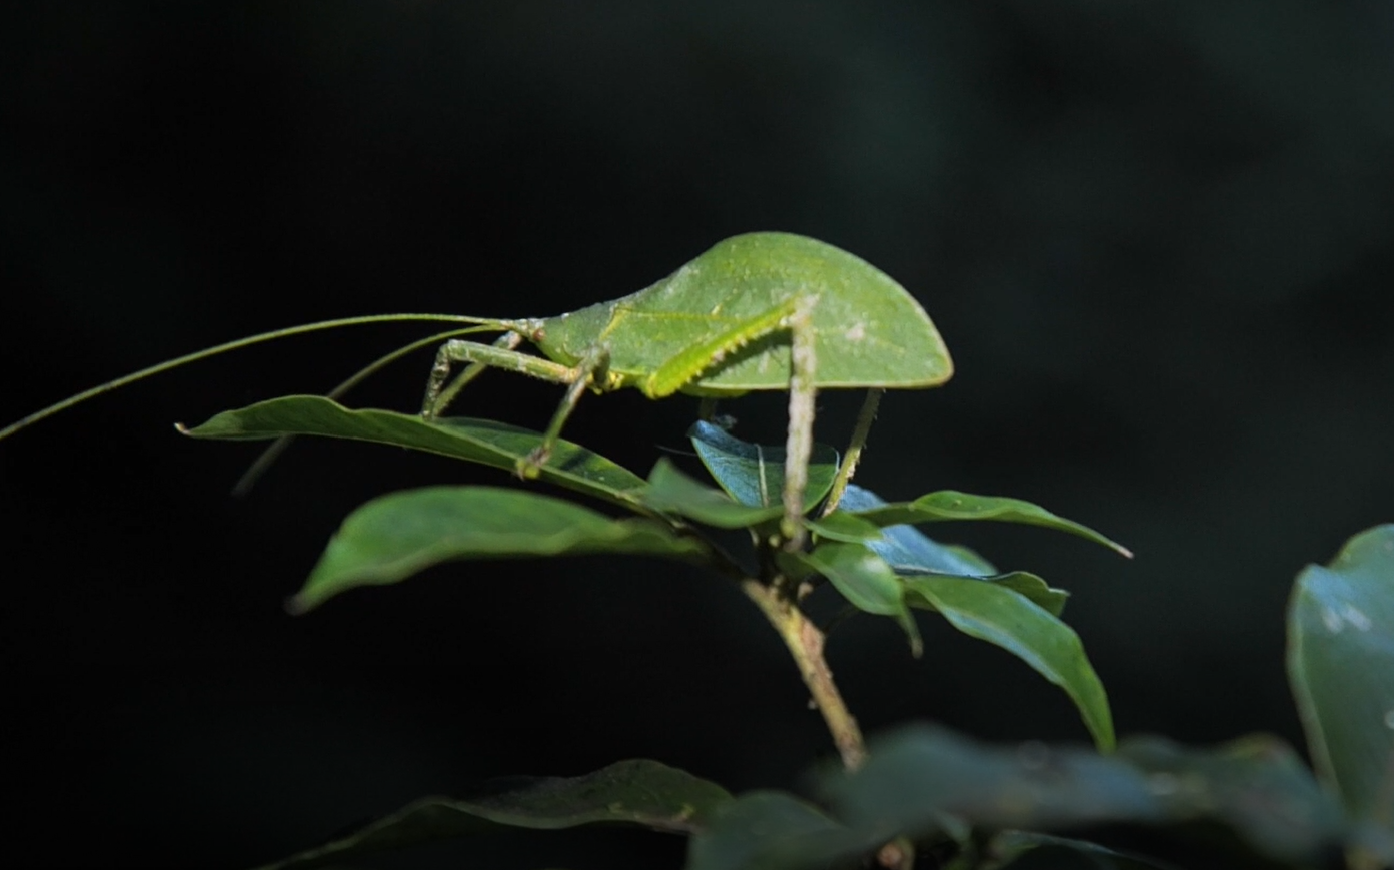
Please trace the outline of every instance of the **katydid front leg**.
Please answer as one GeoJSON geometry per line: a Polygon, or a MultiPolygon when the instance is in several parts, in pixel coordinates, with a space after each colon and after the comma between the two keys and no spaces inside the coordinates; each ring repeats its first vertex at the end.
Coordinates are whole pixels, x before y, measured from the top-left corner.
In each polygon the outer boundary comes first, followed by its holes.
{"type": "Polygon", "coordinates": [[[554,361],[513,350],[522,339],[516,332],[508,332],[491,345],[463,340],[449,340],[439,348],[423,402],[422,417],[428,420],[440,415],[462,386],[487,367],[504,368],[552,382],[569,386],[537,448],[516,463],[516,474],[525,479],[536,478],[559,437],[561,429],[578,401],[581,393],[604,370],[609,358],[608,349],[603,346],[594,347],[574,366],[566,366],[554,361]],[[454,363],[470,363],[469,367],[447,388],[442,388],[454,363]]]}

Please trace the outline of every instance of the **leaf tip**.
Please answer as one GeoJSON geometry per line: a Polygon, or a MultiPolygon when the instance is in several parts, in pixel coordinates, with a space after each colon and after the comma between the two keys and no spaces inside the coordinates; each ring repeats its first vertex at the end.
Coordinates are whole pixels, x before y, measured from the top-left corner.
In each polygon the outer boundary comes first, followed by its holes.
{"type": "Polygon", "coordinates": [[[190,430],[181,422],[175,422],[173,425],[177,432],[183,435],[190,435],[190,430]]]}
{"type": "Polygon", "coordinates": [[[286,613],[292,616],[301,616],[313,609],[315,604],[309,600],[302,594],[297,594],[286,599],[283,606],[286,613]]]}
{"type": "Polygon", "coordinates": [[[1112,543],[1112,548],[1126,559],[1134,559],[1134,553],[1129,549],[1115,542],[1116,543],[1112,543]]]}

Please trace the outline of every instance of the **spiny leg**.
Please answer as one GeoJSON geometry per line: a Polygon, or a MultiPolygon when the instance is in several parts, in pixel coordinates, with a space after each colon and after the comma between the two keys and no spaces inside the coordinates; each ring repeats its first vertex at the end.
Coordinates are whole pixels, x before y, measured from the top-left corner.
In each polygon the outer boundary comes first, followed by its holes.
{"type": "Polygon", "coordinates": [[[493,353],[493,359],[486,359],[484,354],[471,348],[489,348],[496,351],[513,353],[522,340],[522,336],[513,330],[501,334],[490,347],[467,341],[448,341],[441,345],[431,370],[422,404],[421,414],[423,418],[430,419],[440,415],[463,387],[492,365],[504,366],[493,353]],[[467,361],[471,363],[449,386],[445,386],[453,363],[467,361]]]}
{"type": "Polygon", "coordinates": [[[548,458],[558,438],[566,420],[572,412],[585,388],[596,382],[598,376],[602,375],[609,363],[609,348],[603,345],[598,345],[589,349],[586,354],[572,370],[572,379],[545,432],[541,443],[529,453],[527,457],[517,463],[516,470],[520,477],[530,479],[537,477],[542,466],[548,458]]]}
{"type": "Polygon", "coordinates": [[[854,474],[860,459],[885,388],[876,387],[869,390],[859,413],[852,437],[822,512],[825,517],[835,510],[854,474]]]}
{"type": "Polygon", "coordinates": [[[816,368],[815,331],[812,324],[812,313],[817,300],[817,296],[804,296],[797,299],[794,312],[787,317],[786,323],[791,332],[791,360],[789,422],[786,450],[785,476],[783,497],[784,515],[781,524],[785,550],[793,552],[802,548],[805,535],[802,521],[808,478],[808,468],[813,446],[813,428],[816,400],[816,368]]]}
{"type": "Polygon", "coordinates": [[[461,383],[476,376],[483,367],[505,368],[555,383],[568,384],[568,390],[552,419],[541,443],[525,458],[518,460],[516,470],[520,477],[535,478],[559,436],[560,430],[579,398],[580,393],[608,363],[609,353],[606,347],[592,348],[578,364],[570,367],[553,361],[514,350],[508,345],[515,345],[521,340],[516,333],[507,333],[492,345],[460,340],[447,341],[438,352],[424,398],[422,416],[428,420],[438,416],[461,383]],[[441,388],[449,375],[451,364],[464,361],[471,364],[447,390],[441,388]]]}

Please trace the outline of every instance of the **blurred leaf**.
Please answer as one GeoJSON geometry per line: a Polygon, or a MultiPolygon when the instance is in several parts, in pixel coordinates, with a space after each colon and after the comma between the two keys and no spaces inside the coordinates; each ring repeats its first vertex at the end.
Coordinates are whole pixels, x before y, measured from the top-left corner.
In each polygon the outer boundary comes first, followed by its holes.
{"type": "Polygon", "coordinates": [[[902,578],[907,588],[964,633],[992,643],[1017,656],[1050,681],[1062,687],[1074,702],[1099,748],[1106,752],[1115,745],[1112,721],[1105,691],[1086,655],[1077,634],[1049,612],[1014,590],[972,578],[921,575],[902,578]]]}
{"type": "Polygon", "coordinates": [[[914,657],[922,654],[922,641],[917,627],[905,601],[902,582],[888,564],[864,545],[835,542],[821,544],[808,554],[789,554],[784,557],[800,561],[827,578],[850,603],[864,612],[895,618],[907,635],[914,657]]]}
{"type": "MultiPolygon", "coordinates": [[[[879,536],[872,535],[868,546],[890,564],[898,574],[939,573],[961,576],[989,576],[999,573],[992,564],[967,548],[941,544],[929,538],[910,525],[891,525],[881,528],[879,536]]],[[[888,503],[872,492],[854,484],[848,484],[839,505],[839,509],[820,522],[826,526],[831,525],[835,531],[844,531],[846,541],[854,529],[864,537],[870,534],[869,529],[884,524],[874,523],[857,513],[888,507],[888,503]]]]}
{"type": "MultiPolygon", "coordinates": [[[[290,434],[323,436],[403,447],[503,469],[512,473],[518,460],[527,456],[543,440],[540,433],[492,420],[450,416],[427,421],[418,416],[377,409],[350,410],[322,396],[294,395],[264,401],[239,409],[221,412],[198,426],[183,431],[193,438],[217,440],[267,440],[290,434]]],[[[644,481],[615,463],[569,442],[559,440],[539,476],[552,484],[631,508],[644,481]]]]}
{"type": "Polygon", "coordinates": [[[434,797],[421,799],[344,837],[263,867],[259,870],[309,870],[377,852],[478,833],[496,825],[538,829],[558,829],[598,823],[619,823],[684,834],[699,830],[713,811],[732,800],[731,795],[718,785],[653,761],[631,760],[614,764],[593,773],[573,778],[513,778],[496,782],[482,795],[465,799],[434,797]]]}
{"type": "Polygon", "coordinates": [[[1130,738],[1121,745],[1116,756],[1147,774],[1154,793],[1171,819],[1209,818],[1225,823],[1253,847],[1283,862],[1306,864],[1320,859],[1325,849],[1339,840],[1344,826],[1340,810],[1314,780],[1310,772],[1287,743],[1268,735],[1253,735],[1213,749],[1190,748],[1161,737],[1130,738]]]}
{"type": "Polygon", "coordinates": [[[898,524],[949,521],[975,521],[986,520],[1039,526],[1073,534],[1110,548],[1131,559],[1133,553],[1088,527],[1060,517],[1031,503],[1011,498],[978,496],[954,491],[941,491],[926,495],[912,502],[891,504],[859,512],[860,516],[882,526],[892,526],[898,524]]]}
{"type": "Polygon", "coordinates": [[[816,808],[784,792],[756,791],[744,795],[717,808],[706,825],[691,838],[684,870],[812,870],[824,868],[870,851],[882,843],[873,835],[870,839],[841,825],[816,808]]]}
{"type": "Polygon", "coordinates": [[[1377,854],[1356,857],[1369,867],[1394,862],[1394,715],[1394,525],[1382,525],[1352,537],[1328,567],[1310,565],[1297,577],[1289,609],[1288,673],[1318,774],[1340,797],[1350,817],[1377,830],[1364,835],[1365,848],[1377,854]]]}
{"type": "Polygon", "coordinates": [[[858,772],[829,771],[823,775],[821,792],[828,797],[836,817],[852,827],[875,827],[888,837],[898,834],[920,836],[940,831],[944,815],[958,817],[977,827],[1046,829],[1092,824],[1119,819],[1154,822],[1163,820],[1162,807],[1150,790],[1147,776],[1125,764],[1080,748],[1053,748],[1033,742],[1011,747],[993,747],[965,738],[941,727],[916,724],[872,741],[867,762],[858,772]]]}
{"type": "MultiPolygon", "coordinates": [[[[1020,858],[1039,849],[1055,849],[1078,853],[1087,856],[1091,865],[1102,870],[1172,870],[1171,866],[1148,859],[1123,854],[1095,843],[1082,840],[1031,832],[1010,830],[1001,832],[992,837],[986,848],[986,860],[971,864],[972,870],[998,870],[1011,866],[1020,858]]],[[[953,870],[957,865],[951,864],[949,870],[953,870]]]]}
{"type": "MultiPolygon", "coordinates": [[[[1101,755],[1081,748],[1048,746],[1035,742],[999,747],[982,744],[936,726],[914,725],[873,741],[866,765],[855,773],[826,769],[819,777],[821,793],[827,797],[834,817],[854,830],[874,830],[885,839],[898,834],[921,836],[942,832],[947,816],[986,830],[1019,829],[1045,831],[1115,823],[1158,825],[1208,819],[1228,826],[1268,859],[1306,867],[1321,860],[1342,832],[1340,813],[1285,744],[1269,736],[1257,735],[1214,749],[1185,748],[1162,738],[1130,738],[1112,755],[1101,755]]],[[[1003,846],[1036,840],[1036,834],[1003,834],[993,841],[1003,846]]]]}
{"type": "Polygon", "coordinates": [[[745,528],[780,518],[783,512],[780,506],[760,507],[741,504],[720,490],[704,485],[683,474],[665,458],[660,458],[651,471],[647,487],[641,492],[640,501],[652,510],[684,517],[714,527],[730,529],[745,528]]]}
{"type": "Polygon", "coordinates": [[[706,547],[693,539],[676,536],[668,527],[647,519],[613,519],[572,503],[526,491],[485,487],[432,487],[391,494],[368,502],[350,515],[330,542],[304,586],[289,605],[292,612],[303,613],[339,593],[358,586],[392,584],[433,565],[452,560],[510,557],[540,557],[605,553],[640,554],[674,557],[698,557],[706,547]]]}
{"type": "MultiPolygon", "coordinates": [[[[753,445],[737,439],[724,429],[710,422],[699,420],[689,428],[688,435],[699,457],[717,482],[734,499],[744,505],[758,507],[780,506],[784,482],[785,447],[753,445]]],[[[831,447],[815,444],[810,461],[805,501],[806,509],[813,507],[825,498],[832,486],[839,460],[837,452],[831,447]]]]}

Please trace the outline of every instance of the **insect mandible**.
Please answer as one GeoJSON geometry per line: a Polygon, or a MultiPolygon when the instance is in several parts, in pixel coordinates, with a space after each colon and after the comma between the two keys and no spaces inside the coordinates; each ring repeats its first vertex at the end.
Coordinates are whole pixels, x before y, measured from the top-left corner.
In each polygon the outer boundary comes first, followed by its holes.
{"type": "MultiPolygon", "coordinates": [[[[511,370],[567,386],[539,447],[517,465],[520,477],[536,477],[582,392],[636,388],[652,399],[680,392],[711,400],[759,390],[787,390],[790,394],[782,530],[788,546],[799,546],[817,389],[865,388],[871,391],[838,482],[850,476],[881,390],[932,387],[949,380],[954,368],[941,336],[919,303],[899,283],[855,255],[803,235],[760,231],[726,239],[660,281],[627,296],[548,318],[496,319],[440,314],[378,315],[321,322],[255,335],[163,362],[79,393],[0,429],[0,438],[96,395],[188,362],[270,339],[346,325],[397,320],[429,320],[468,324],[443,336],[427,385],[421,413],[428,419],[440,415],[468,382],[489,367],[511,370]],[[492,344],[459,337],[480,332],[501,333],[492,344]],[[526,340],[541,356],[518,350],[526,340]],[[469,364],[452,379],[456,364],[469,364]]],[[[418,341],[379,360],[345,382],[335,394],[383,364],[424,343],[418,341]]]]}

